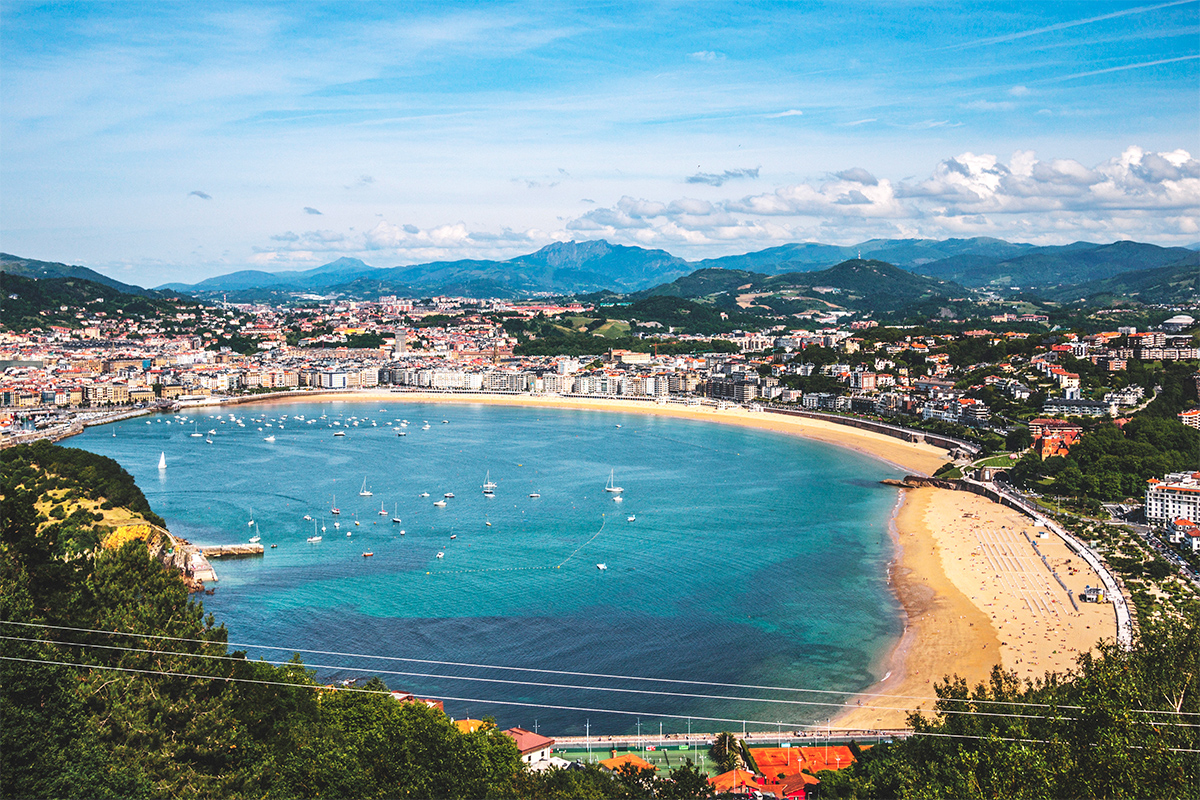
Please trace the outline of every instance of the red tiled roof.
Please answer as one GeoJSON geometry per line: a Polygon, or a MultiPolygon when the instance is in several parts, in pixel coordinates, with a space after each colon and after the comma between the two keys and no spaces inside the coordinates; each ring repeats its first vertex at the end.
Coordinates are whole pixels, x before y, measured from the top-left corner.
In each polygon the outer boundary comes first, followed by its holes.
{"type": "Polygon", "coordinates": [[[514,739],[522,756],[554,745],[554,739],[518,727],[514,727],[504,731],[504,733],[514,739]]]}

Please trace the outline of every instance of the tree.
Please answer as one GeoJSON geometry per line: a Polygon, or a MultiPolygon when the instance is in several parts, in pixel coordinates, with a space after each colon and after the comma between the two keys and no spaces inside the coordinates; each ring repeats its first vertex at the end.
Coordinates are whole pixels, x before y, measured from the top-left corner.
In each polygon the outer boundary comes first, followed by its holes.
{"type": "Polygon", "coordinates": [[[738,768],[743,765],[740,753],[739,741],[733,733],[725,731],[717,734],[709,751],[709,756],[723,773],[738,768]]]}

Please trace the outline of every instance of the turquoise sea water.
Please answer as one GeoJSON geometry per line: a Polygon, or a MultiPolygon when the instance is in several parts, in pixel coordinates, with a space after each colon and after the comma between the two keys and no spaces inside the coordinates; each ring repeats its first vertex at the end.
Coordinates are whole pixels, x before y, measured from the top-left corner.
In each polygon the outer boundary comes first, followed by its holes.
{"type": "Polygon", "coordinates": [[[91,429],[65,443],[112,457],[129,470],[172,532],[201,545],[246,542],[257,530],[267,548],[264,558],[217,562],[217,592],[202,601],[251,657],[286,659],[292,652],[262,650],[249,644],[319,651],[301,654],[324,681],[381,673],[391,687],[447,699],[446,712],[455,717],[493,715],[503,727],[518,725],[558,733],[633,731],[636,721],[669,731],[735,728],[740,720],[797,724],[827,719],[843,696],[638,680],[601,675],[853,692],[875,683],[878,661],[901,634],[900,610],[885,581],[891,546],[887,526],[896,491],[877,483],[899,471],[851,451],[770,432],[640,414],[467,405],[388,402],[266,403],[141,419],[91,429]],[[623,501],[604,490],[611,469],[623,501]],[[498,484],[493,499],[480,491],[487,475],[498,484]],[[319,543],[307,543],[315,524],[326,528],[319,543]],[[456,495],[441,509],[432,504],[448,491],[456,495]]]}

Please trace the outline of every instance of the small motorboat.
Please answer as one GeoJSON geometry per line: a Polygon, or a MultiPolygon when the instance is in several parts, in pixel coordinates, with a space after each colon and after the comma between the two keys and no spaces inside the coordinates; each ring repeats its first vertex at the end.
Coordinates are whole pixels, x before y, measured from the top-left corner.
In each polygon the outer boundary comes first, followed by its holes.
{"type": "Polygon", "coordinates": [[[454,534],[453,533],[450,537],[451,540],[453,540],[457,538],[458,537],[454,534]]]}
{"type": "Polygon", "coordinates": [[[423,492],[418,495],[418,496],[422,498],[426,498],[430,496],[431,495],[427,492],[423,492]]]}
{"type": "Polygon", "coordinates": [[[455,496],[453,492],[447,492],[443,494],[444,498],[453,499],[455,496]]]}
{"type": "Polygon", "coordinates": [[[596,565],[598,570],[603,571],[607,570],[607,565],[604,563],[599,563],[596,565]]]}
{"type": "Polygon", "coordinates": [[[435,555],[437,559],[442,559],[444,558],[444,554],[443,552],[439,552],[435,555]]]}
{"type": "Polygon", "coordinates": [[[531,498],[540,498],[540,493],[530,493],[529,496],[531,498]]]}
{"type": "Polygon", "coordinates": [[[308,537],[306,541],[310,543],[320,542],[323,537],[319,535],[315,535],[317,536],[308,537]]]}
{"type": "Polygon", "coordinates": [[[436,507],[445,507],[447,504],[445,500],[439,500],[432,504],[436,507]]]}
{"type": "Polygon", "coordinates": [[[363,553],[362,555],[364,558],[373,557],[374,553],[370,551],[368,551],[363,553]]]}
{"type": "Polygon", "coordinates": [[[633,522],[637,519],[635,515],[630,515],[627,519],[628,522],[633,522]]]}

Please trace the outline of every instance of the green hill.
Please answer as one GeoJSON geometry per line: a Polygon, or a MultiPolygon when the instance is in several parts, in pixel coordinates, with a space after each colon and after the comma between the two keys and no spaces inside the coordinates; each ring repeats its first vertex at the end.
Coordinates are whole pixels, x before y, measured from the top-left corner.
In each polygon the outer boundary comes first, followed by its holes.
{"type": "MultiPolygon", "coordinates": [[[[34,279],[0,271],[0,326],[18,332],[54,325],[71,328],[80,328],[80,319],[75,315],[92,310],[102,310],[109,315],[119,312],[121,316],[133,319],[151,319],[168,314],[173,315],[182,308],[177,302],[156,296],[126,293],[109,285],[75,277],[34,279]]],[[[187,305],[196,306],[198,301],[186,300],[187,305]]]]}
{"type": "Polygon", "coordinates": [[[915,271],[928,276],[955,281],[967,286],[1005,288],[1011,286],[1036,289],[1077,284],[1113,277],[1121,273],[1159,268],[1177,262],[1190,254],[1185,248],[1165,248],[1154,245],[1129,241],[1121,241],[1106,245],[1078,242],[1063,246],[1038,248],[1012,258],[990,260],[977,254],[960,255],[914,267],[915,271]]]}
{"type": "Polygon", "coordinates": [[[1200,254],[1194,251],[1175,263],[1162,267],[1121,273],[1112,277],[1047,291],[1043,294],[1047,299],[1062,302],[1085,302],[1092,305],[1123,305],[1134,299],[1140,303],[1175,305],[1200,302],[1200,254]]]}
{"type": "Polygon", "coordinates": [[[55,262],[47,262],[24,258],[0,252],[0,270],[9,274],[32,279],[47,279],[70,278],[81,279],[105,285],[127,294],[155,294],[138,286],[123,283],[86,267],[68,265],[55,262]]]}

